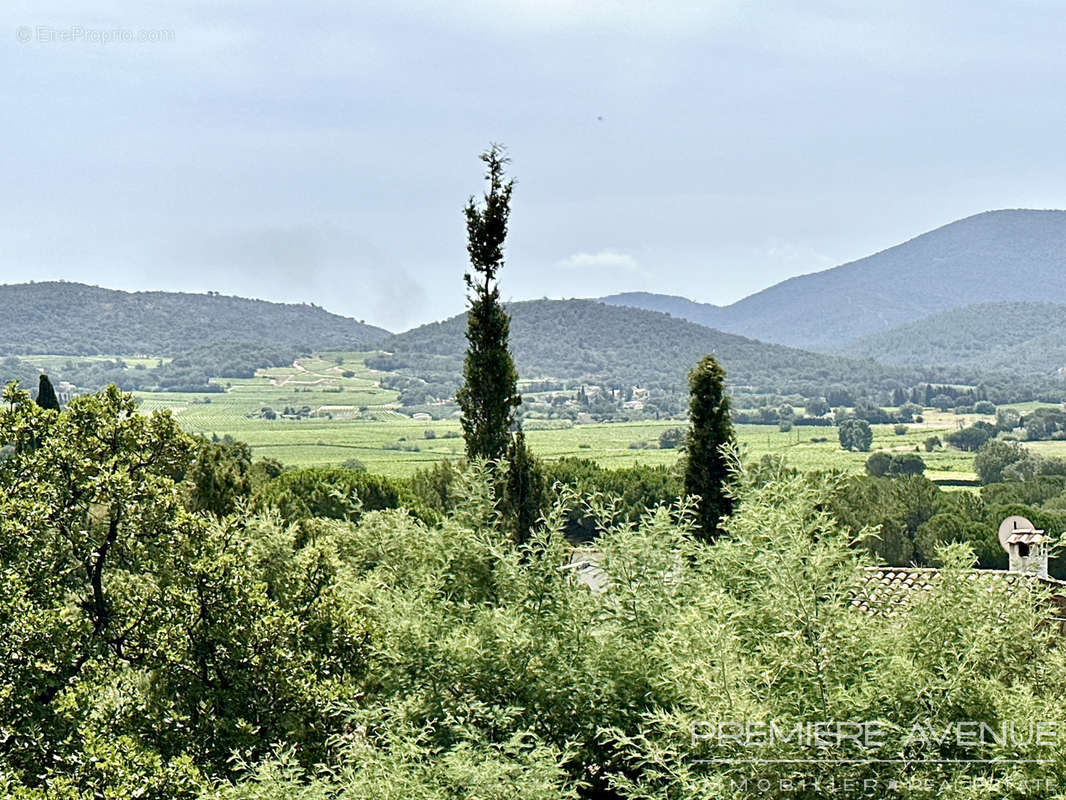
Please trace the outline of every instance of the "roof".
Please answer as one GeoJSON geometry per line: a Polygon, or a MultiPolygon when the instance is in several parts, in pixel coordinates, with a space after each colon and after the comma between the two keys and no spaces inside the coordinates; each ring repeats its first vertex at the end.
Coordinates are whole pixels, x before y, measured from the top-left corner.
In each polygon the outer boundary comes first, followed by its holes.
{"type": "MultiPolygon", "coordinates": [[[[922,592],[932,590],[939,577],[940,570],[932,568],[878,566],[864,568],[852,595],[852,606],[866,613],[892,616],[903,610],[908,603],[922,592]]],[[[971,570],[966,577],[971,580],[988,581],[990,591],[997,582],[1005,581],[1011,585],[1024,581],[1038,580],[1043,584],[1057,589],[1060,596],[1066,589],[1066,583],[1052,578],[1045,578],[1004,570],[971,570]]]]}
{"type": "Polygon", "coordinates": [[[1009,544],[1021,543],[1027,545],[1043,543],[1045,541],[1044,530],[1029,529],[1031,530],[1018,530],[1011,533],[1007,536],[1006,541],[1009,544]]]}

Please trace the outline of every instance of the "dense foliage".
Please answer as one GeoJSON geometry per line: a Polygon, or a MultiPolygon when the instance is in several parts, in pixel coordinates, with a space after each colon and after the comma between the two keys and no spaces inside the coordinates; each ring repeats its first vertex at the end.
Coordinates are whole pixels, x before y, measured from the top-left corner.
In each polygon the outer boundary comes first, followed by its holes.
{"type": "MultiPolygon", "coordinates": [[[[182,434],[169,414],[137,415],[131,399],[114,389],[74,399],[64,411],[44,410],[12,386],[0,411],[0,437],[9,450],[0,464],[0,692],[0,791],[16,800],[216,800],[416,798],[679,800],[762,797],[803,774],[806,782],[788,797],[821,798],[827,781],[873,781],[878,796],[893,794],[890,785],[931,782],[914,795],[974,799],[973,778],[986,778],[980,792],[1008,796],[1018,782],[1066,778],[1064,749],[988,743],[970,751],[942,737],[915,743],[907,735],[917,723],[937,732],[962,719],[1024,728],[1035,719],[1066,727],[1066,660],[1040,586],[971,580],[968,540],[983,561],[976,525],[1020,509],[1051,530],[1062,530],[1066,479],[1039,477],[951,496],[920,478],[871,479],[797,474],[770,460],[733,475],[734,511],[714,545],[698,541],[694,506],[688,499],[640,511],[654,497],[671,498],[680,476],[658,469],[615,474],[576,460],[556,467],[557,487],[525,542],[516,542],[490,470],[478,463],[462,471],[442,466],[401,487],[357,471],[275,473],[236,442],[197,442],[182,434]],[[861,547],[877,522],[916,526],[915,547],[942,566],[938,581],[895,617],[863,614],[852,603],[866,563],[861,547]],[[756,751],[705,734],[722,721],[803,724],[829,720],[880,721],[885,745],[853,763],[854,743],[825,748],[793,741],[764,742],[756,751]],[[579,506],[600,531],[594,547],[603,588],[594,592],[576,577],[566,531],[579,506]],[[439,515],[427,524],[400,507],[403,491],[438,500],[439,515]],[[629,492],[629,500],[583,490],[593,484],[629,492]],[[973,537],[949,536],[956,517],[974,527],[973,537]]],[[[1054,797],[1034,782],[1019,797],[1054,797]]]]}

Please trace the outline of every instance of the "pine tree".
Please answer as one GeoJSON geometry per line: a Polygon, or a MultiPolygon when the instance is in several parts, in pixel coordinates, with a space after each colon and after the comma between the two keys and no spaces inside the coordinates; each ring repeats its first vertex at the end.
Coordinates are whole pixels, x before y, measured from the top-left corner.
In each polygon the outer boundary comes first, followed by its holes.
{"type": "Polygon", "coordinates": [[[500,302],[497,274],[503,263],[503,248],[507,233],[511,197],[514,181],[505,179],[504,167],[508,160],[499,145],[493,145],[479,157],[487,166],[486,179],[490,185],[480,205],[471,197],[465,209],[468,238],[468,251],[473,273],[467,272],[464,277],[469,293],[467,338],[468,345],[464,366],[464,381],[456,396],[462,415],[461,419],[468,457],[495,460],[505,455],[514,421],[514,411],[521,401],[517,388],[517,374],[508,347],[509,319],[500,302]]]}
{"type": "Polygon", "coordinates": [[[39,386],[36,401],[37,405],[44,409],[60,410],[60,403],[48,376],[42,373],[39,379],[39,386]]]}
{"type": "Polygon", "coordinates": [[[706,355],[689,374],[690,398],[690,427],[685,440],[686,458],[684,489],[686,494],[699,496],[699,514],[700,528],[704,538],[713,539],[718,535],[719,518],[732,512],[732,500],[723,490],[728,477],[728,467],[722,446],[735,440],[730,415],[730,403],[725,391],[725,371],[712,355],[706,355]]]}

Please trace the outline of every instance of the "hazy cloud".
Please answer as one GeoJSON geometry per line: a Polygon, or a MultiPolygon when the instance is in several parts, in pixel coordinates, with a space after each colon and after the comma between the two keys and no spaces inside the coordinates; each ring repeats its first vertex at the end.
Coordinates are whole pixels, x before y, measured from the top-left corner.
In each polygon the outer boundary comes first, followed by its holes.
{"type": "Polygon", "coordinates": [[[560,265],[566,267],[574,269],[619,269],[629,272],[635,272],[639,270],[638,262],[632,255],[611,249],[605,249],[593,253],[583,252],[575,253],[560,261],[560,265]]]}

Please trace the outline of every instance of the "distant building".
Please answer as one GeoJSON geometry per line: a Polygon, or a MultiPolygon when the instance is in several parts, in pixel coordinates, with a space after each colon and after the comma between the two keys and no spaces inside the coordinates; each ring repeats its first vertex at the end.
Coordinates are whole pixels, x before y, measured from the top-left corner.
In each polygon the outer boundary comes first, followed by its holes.
{"type": "Polygon", "coordinates": [[[81,393],[75,385],[67,381],[60,380],[54,387],[56,395],[61,405],[67,405],[71,399],[81,393]]]}

